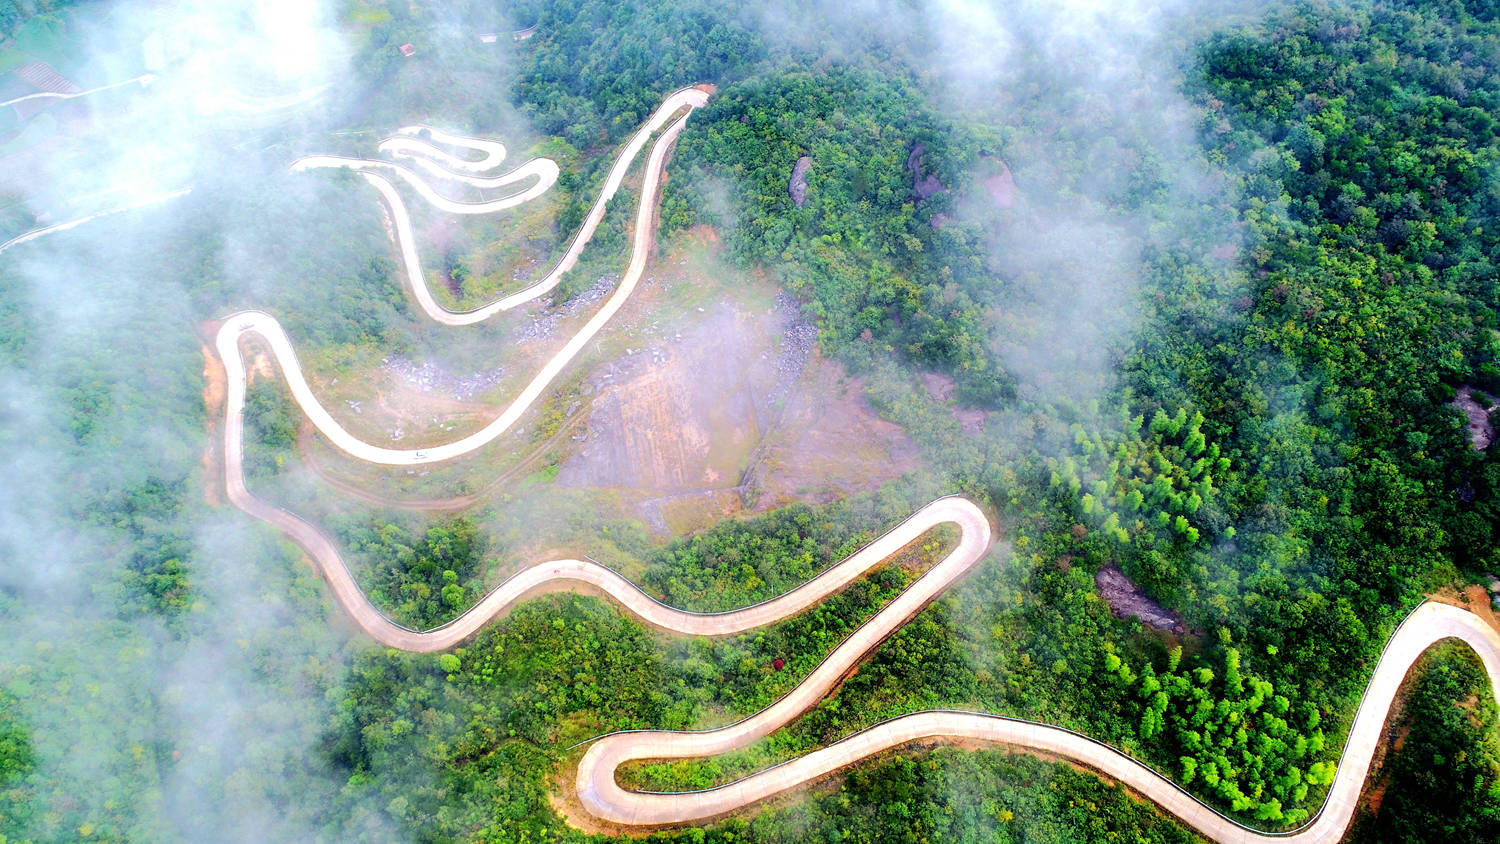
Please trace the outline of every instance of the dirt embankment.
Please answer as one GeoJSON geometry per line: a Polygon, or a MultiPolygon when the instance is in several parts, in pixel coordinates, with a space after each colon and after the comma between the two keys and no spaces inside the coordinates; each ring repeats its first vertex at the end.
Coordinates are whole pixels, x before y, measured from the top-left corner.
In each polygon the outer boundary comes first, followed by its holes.
{"type": "MultiPolygon", "coordinates": [[[[222,416],[227,387],[227,376],[222,363],[207,343],[203,341],[200,345],[204,360],[203,374],[204,384],[202,394],[205,410],[205,423],[208,435],[200,459],[204,500],[210,506],[217,506],[220,502],[219,492],[222,475],[222,464],[217,446],[219,421],[222,416]]],[[[201,336],[212,337],[217,328],[216,323],[206,323],[200,329],[201,336]]]]}
{"type": "Polygon", "coordinates": [[[982,155],[981,160],[989,168],[998,168],[997,172],[983,179],[983,185],[988,195],[995,206],[1002,209],[1008,209],[1014,206],[1017,196],[1017,185],[1008,164],[1002,160],[992,156],[982,155]]]}

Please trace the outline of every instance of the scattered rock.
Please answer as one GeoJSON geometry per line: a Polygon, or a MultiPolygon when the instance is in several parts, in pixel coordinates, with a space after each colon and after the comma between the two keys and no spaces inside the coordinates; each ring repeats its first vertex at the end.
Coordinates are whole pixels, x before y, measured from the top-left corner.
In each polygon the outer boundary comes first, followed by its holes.
{"type": "Polygon", "coordinates": [[[802,156],[795,164],[789,184],[789,194],[797,207],[802,207],[806,199],[807,186],[806,175],[812,163],[811,156],[802,156]]]}
{"type": "Polygon", "coordinates": [[[617,284],[618,279],[605,276],[597,279],[593,285],[586,290],[574,296],[560,306],[552,307],[553,301],[550,297],[545,307],[545,312],[528,326],[517,334],[517,343],[521,344],[549,338],[559,323],[566,317],[573,315],[602,301],[617,284]]]}
{"type": "MultiPolygon", "coordinates": [[[[455,376],[431,361],[418,364],[404,357],[394,356],[382,359],[383,370],[400,378],[425,393],[437,392],[461,401],[467,400],[497,385],[503,376],[504,368],[498,367],[464,376],[455,376]]],[[[360,412],[357,402],[349,402],[356,413],[360,412]]]]}
{"type": "Polygon", "coordinates": [[[817,327],[802,315],[800,302],[783,292],[778,292],[775,299],[775,308],[791,322],[776,349],[775,367],[778,378],[768,398],[773,404],[784,400],[797,381],[816,343],[817,337],[817,327]]]}
{"type": "Polygon", "coordinates": [[[1148,597],[1116,566],[1111,565],[1101,568],[1095,577],[1096,589],[1109,604],[1114,615],[1121,618],[1134,616],[1153,627],[1181,634],[1185,629],[1181,618],[1157,604],[1148,597]]]}

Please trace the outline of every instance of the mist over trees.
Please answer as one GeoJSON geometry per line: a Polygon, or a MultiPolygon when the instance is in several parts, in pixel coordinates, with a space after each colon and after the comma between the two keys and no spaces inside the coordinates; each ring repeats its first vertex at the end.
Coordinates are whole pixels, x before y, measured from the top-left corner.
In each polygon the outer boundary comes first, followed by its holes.
{"type": "MultiPolygon", "coordinates": [[[[1098,8],[1084,4],[646,2],[356,2],[329,7],[348,65],[319,114],[253,128],[214,122],[194,151],[193,193],[175,206],[97,222],[0,254],[0,437],[10,464],[0,497],[0,639],[17,644],[0,657],[0,840],[594,840],[564,823],[548,799],[577,757],[570,745],[615,729],[697,729],[747,716],[784,693],[947,547],[937,534],[815,609],[765,630],[721,641],[673,641],[589,596],[540,596],[448,655],[386,652],[348,631],[293,548],[214,499],[203,396],[202,322],[247,305],[275,311],[312,359],[347,362],[426,343],[387,252],[378,212],[352,178],[309,187],[280,173],[295,155],[426,117],[542,143],[568,163],[548,239],[566,243],[618,145],[672,89],[704,81],[719,87],[677,141],[659,214],[664,245],[711,227],[736,265],[767,273],[818,326],[819,349],[858,378],[872,406],[916,440],[932,472],[837,502],[781,510],[658,545],[637,525],[591,525],[591,548],[665,602],[707,612],[775,597],[850,552],[936,494],[961,491],[996,513],[1002,544],[979,570],[883,644],[834,695],[775,736],[726,757],[625,768],[632,786],[669,790],[711,787],[835,741],[888,717],[936,706],[999,713],[1067,726],[1124,749],[1246,825],[1286,830],[1317,812],[1372,666],[1396,624],[1427,594],[1500,576],[1500,470],[1495,449],[1474,449],[1454,391],[1500,395],[1500,181],[1500,22],[1490,4],[1449,0],[1098,8]],[[1178,633],[1112,614],[1093,577],[1112,564],[1185,623],[1178,633]],[[806,156],[804,203],[787,186],[806,156]]],[[[1062,765],[997,751],[926,747],[862,764],[828,788],[702,828],[652,833],[650,841],[1187,841],[1189,833],[1112,784],[1062,765]]],[[[1357,821],[1356,841],[1489,841],[1500,839],[1500,746],[1482,672],[1464,652],[1448,651],[1414,671],[1380,806],[1357,821]]],[[[485,533],[489,510],[524,506],[507,493],[462,516],[411,517],[355,506],[326,523],[383,613],[416,628],[440,624],[474,603],[527,544],[485,533]]],[[[279,491],[300,482],[296,410],[277,381],[252,386],[246,420],[250,483],[279,491]]],[[[0,33],[62,32],[100,4],[0,4],[0,33]]],[[[12,175],[6,181],[5,236],[37,223],[12,175]]],[[[625,243],[624,224],[612,219],[601,248],[625,243]]]]}

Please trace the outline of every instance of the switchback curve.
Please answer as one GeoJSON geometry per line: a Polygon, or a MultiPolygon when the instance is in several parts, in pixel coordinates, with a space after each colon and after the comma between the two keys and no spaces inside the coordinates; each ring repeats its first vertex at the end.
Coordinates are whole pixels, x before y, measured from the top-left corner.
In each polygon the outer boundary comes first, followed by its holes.
{"type": "MultiPolygon", "coordinates": [[[[291,342],[275,317],[260,311],[244,311],[229,316],[216,334],[216,350],[228,373],[228,414],[237,415],[244,405],[246,366],[238,344],[241,335],[254,332],[264,338],[282,371],[295,401],[317,428],[334,445],[354,457],[382,465],[410,465],[446,461],[480,448],[505,432],[527,411],[558,375],[603,328],[631,296],[644,271],[653,233],[650,221],[667,151],[694,108],[706,103],[708,94],[698,89],[688,89],[671,96],[625,148],[610,175],[604,189],[566,255],[544,281],[521,293],[533,299],[542,285],[554,285],[576,262],[577,256],[598,225],[608,201],[628,170],[629,162],[651,134],[650,130],[686,105],[689,110],[660,133],[649,157],[637,210],[630,262],[614,293],[574,336],[544,365],[521,392],[498,417],[473,434],[442,445],[418,449],[389,449],[360,440],[341,426],[320,403],[306,381],[291,342]]],[[[511,306],[505,299],[477,311],[454,315],[437,307],[420,273],[413,249],[404,249],[408,260],[408,276],[413,292],[429,313],[446,314],[445,325],[469,324],[511,306]]],[[[410,221],[393,188],[386,182],[382,192],[390,203],[404,242],[410,244],[410,221]]]]}
{"type": "MultiPolygon", "coordinates": [[[[454,326],[476,324],[553,291],[566,273],[572,269],[603,218],[608,202],[613,198],[637,156],[651,135],[667,127],[672,117],[684,108],[690,111],[708,104],[709,93],[697,88],[687,88],[669,95],[620,151],[581,227],[556,265],[534,284],[470,311],[451,311],[437,303],[426,283],[407,208],[392,183],[370,169],[390,169],[414,187],[425,200],[453,213],[487,213],[520,204],[546,190],[557,178],[556,164],[546,159],[532,160],[515,173],[534,166],[539,181],[524,193],[481,204],[455,202],[440,195],[418,174],[390,162],[322,156],[305,158],[293,163],[294,170],[321,166],[337,166],[359,170],[380,193],[390,209],[403,264],[414,296],[426,315],[440,324],[454,326]]],[[[414,126],[400,129],[397,136],[383,141],[379,148],[393,155],[410,158],[431,172],[477,187],[492,187],[522,180],[508,175],[495,178],[502,182],[491,182],[452,171],[482,172],[503,161],[504,147],[496,143],[453,135],[426,127],[414,126]],[[470,147],[484,152],[484,158],[474,161],[458,158],[417,139],[406,137],[424,131],[438,143],[470,147]]],[[[659,166],[648,165],[641,201],[643,209],[659,181],[659,166]]],[[[650,233],[637,217],[635,254],[642,254],[650,233]]],[[[653,148],[652,159],[681,129],[674,124],[653,148]]]]}

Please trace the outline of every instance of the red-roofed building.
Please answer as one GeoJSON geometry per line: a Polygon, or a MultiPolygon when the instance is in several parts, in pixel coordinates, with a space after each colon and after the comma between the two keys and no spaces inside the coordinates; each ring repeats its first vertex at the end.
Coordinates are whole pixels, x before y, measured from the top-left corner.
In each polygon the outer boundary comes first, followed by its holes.
{"type": "Polygon", "coordinates": [[[412,43],[408,43],[400,45],[399,49],[402,54],[407,57],[412,57],[415,53],[415,49],[412,43]]]}

